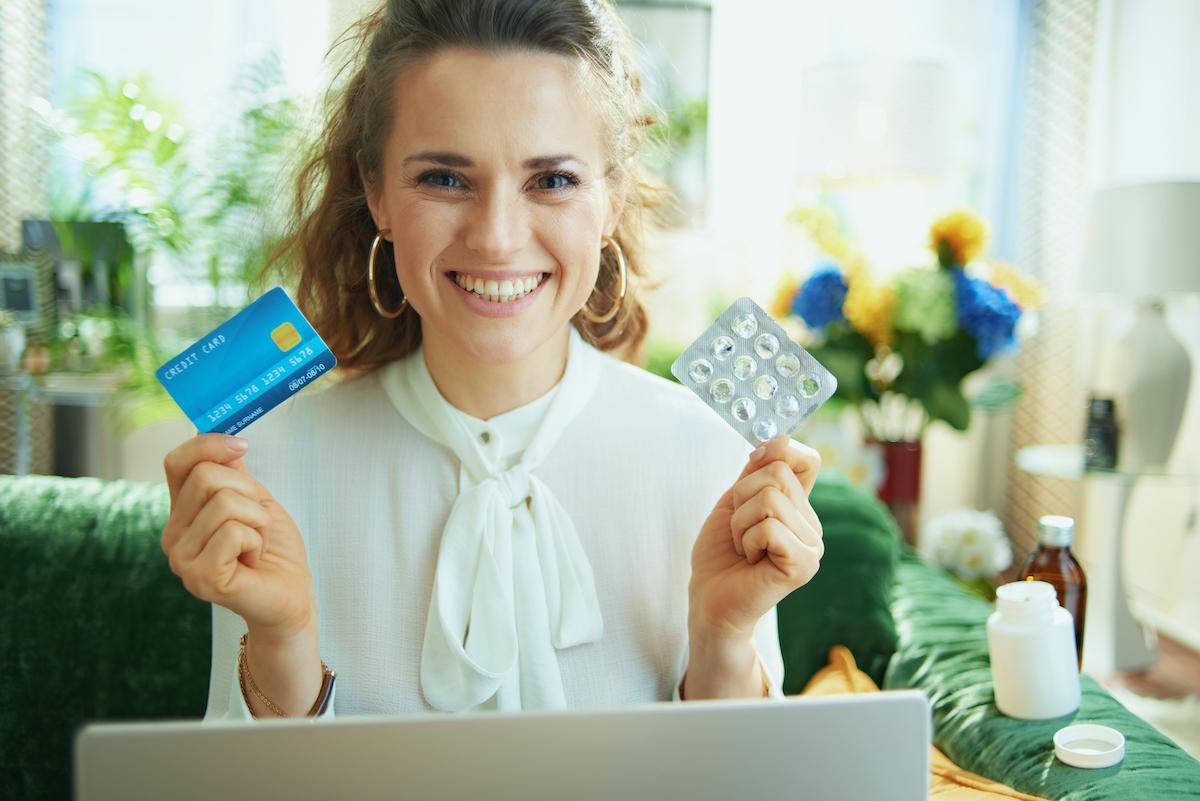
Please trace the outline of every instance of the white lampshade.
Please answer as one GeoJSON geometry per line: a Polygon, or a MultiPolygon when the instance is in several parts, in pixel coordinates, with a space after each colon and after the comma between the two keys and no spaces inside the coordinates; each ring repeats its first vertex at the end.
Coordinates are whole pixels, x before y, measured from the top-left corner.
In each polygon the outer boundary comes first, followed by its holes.
{"type": "Polygon", "coordinates": [[[1090,204],[1080,282],[1086,291],[1119,293],[1122,298],[1139,301],[1136,319],[1115,345],[1112,364],[1121,365],[1119,386],[1114,387],[1121,424],[1120,463],[1126,470],[1162,469],[1169,461],[1187,404],[1192,372],[1188,352],[1169,329],[1164,314],[1164,300],[1170,294],[1200,291],[1200,182],[1177,181],[1118,185],[1096,191],[1090,204]]]}
{"type": "Polygon", "coordinates": [[[1161,298],[1165,295],[1183,292],[1200,292],[1200,181],[1172,181],[1119,185],[1098,190],[1093,194],[1089,210],[1080,278],[1082,289],[1098,292],[1110,292],[1133,298],[1161,298]]]}

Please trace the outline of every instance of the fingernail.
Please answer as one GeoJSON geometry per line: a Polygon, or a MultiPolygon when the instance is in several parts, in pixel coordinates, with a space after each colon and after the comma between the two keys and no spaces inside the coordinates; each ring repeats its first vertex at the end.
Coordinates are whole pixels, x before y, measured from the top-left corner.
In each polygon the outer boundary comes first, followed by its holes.
{"type": "Polygon", "coordinates": [[[234,452],[239,453],[245,452],[248,448],[249,445],[248,441],[243,438],[230,436],[226,440],[226,444],[229,449],[234,452]]]}
{"type": "Polygon", "coordinates": [[[751,458],[751,462],[756,462],[762,458],[766,451],[766,446],[760,446],[752,453],[751,458]]]}

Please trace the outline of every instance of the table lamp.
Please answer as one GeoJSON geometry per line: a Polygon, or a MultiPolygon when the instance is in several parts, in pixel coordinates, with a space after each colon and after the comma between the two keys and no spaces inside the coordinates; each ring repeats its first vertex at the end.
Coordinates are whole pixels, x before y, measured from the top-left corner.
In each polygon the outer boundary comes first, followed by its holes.
{"type": "Polygon", "coordinates": [[[1122,420],[1119,470],[1162,469],[1168,462],[1186,407],[1192,372],[1188,353],[1166,324],[1164,313],[1166,296],[1200,291],[1200,181],[1164,181],[1116,185],[1098,190],[1092,195],[1087,221],[1081,271],[1082,289],[1100,293],[1115,293],[1138,302],[1135,320],[1115,346],[1122,369],[1117,395],[1117,411],[1122,420]]]}

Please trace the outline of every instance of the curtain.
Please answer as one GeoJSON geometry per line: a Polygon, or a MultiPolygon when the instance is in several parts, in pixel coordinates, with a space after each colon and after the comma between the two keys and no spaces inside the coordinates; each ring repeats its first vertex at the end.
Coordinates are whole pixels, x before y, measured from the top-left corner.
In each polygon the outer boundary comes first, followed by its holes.
{"type": "MultiPolygon", "coordinates": [[[[1032,444],[1081,442],[1085,423],[1086,388],[1080,383],[1076,368],[1077,318],[1073,306],[1075,271],[1086,196],[1087,140],[1098,12],[1096,0],[1024,0],[1022,7],[1022,47],[1024,59],[1017,183],[1012,196],[1016,262],[1038,278],[1046,289],[1047,305],[1041,310],[1038,333],[1022,346],[1016,369],[1023,392],[1014,415],[1012,443],[1013,451],[1032,444]]],[[[1011,467],[1005,525],[1019,554],[1034,547],[1038,516],[1045,514],[1078,515],[1079,482],[1033,476],[1011,467]]]]}
{"type": "Polygon", "coordinates": [[[4,0],[0,5],[0,251],[14,252],[20,247],[20,219],[44,215],[45,179],[48,161],[47,137],[29,105],[33,97],[48,97],[50,84],[46,0],[4,0]]]}

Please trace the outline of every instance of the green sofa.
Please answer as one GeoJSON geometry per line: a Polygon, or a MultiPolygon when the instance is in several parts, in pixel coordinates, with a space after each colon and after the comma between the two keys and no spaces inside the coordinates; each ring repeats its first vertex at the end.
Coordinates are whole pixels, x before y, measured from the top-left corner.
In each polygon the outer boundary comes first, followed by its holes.
{"type": "MultiPolygon", "coordinates": [[[[169,510],[165,485],[37,476],[0,476],[0,795],[0,799],[64,799],[70,796],[70,757],[74,733],[85,720],[201,718],[207,698],[210,651],[210,607],[189,596],[167,566],[158,541],[169,510]]],[[[1079,713],[1050,722],[1028,723],[1003,718],[993,704],[983,624],[989,609],[945,574],[900,548],[893,518],[874,499],[825,470],[811,497],[825,528],[826,552],[818,577],[780,604],[779,626],[786,667],[785,692],[796,693],[825,661],[831,645],[846,644],[866,672],[887,688],[914,687],[925,691],[932,701],[936,744],[963,767],[1035,794],[1064,799],[1200,799],[1200,764],[1085,678],[1084,704],[1079,713]],[[1070,718],[1108,723],[1128,737],[1127,759],[1117,767],[1099,771],[1076,770],[1054,762],[1050,735],[1070,718]]]]}

